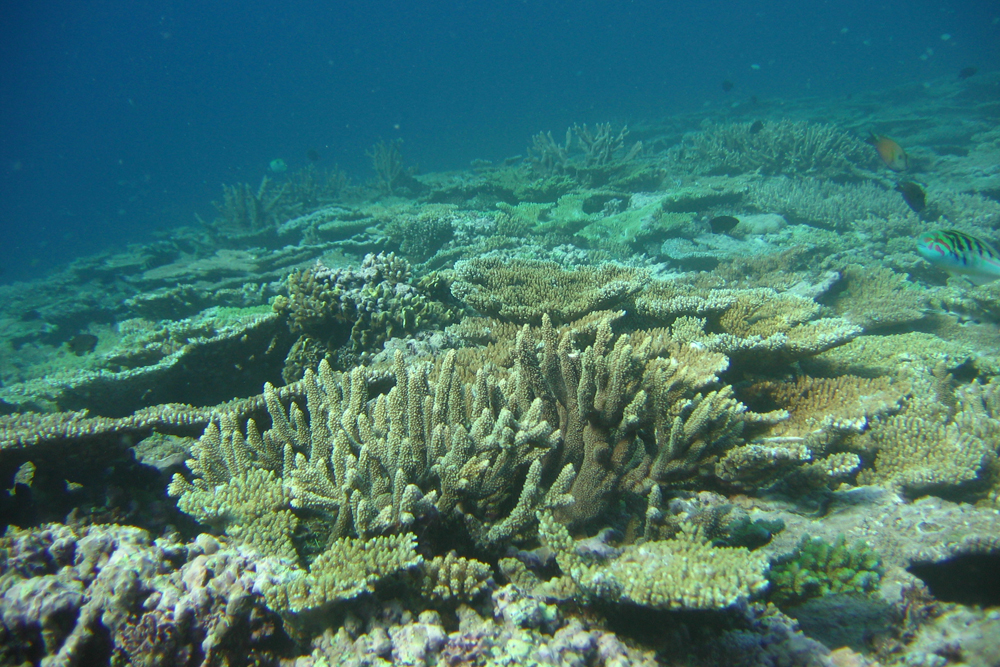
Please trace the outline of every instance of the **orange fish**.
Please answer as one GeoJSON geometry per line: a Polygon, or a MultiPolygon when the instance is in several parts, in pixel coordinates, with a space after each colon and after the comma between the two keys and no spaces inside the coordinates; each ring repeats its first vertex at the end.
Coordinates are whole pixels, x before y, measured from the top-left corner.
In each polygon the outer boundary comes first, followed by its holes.
{"type": "Polygon", "coordinates": [[[892,139],[884,136],[871,133],[868,143],[874,146],[881,158],[890,169],[894,171],[905,171],[908,167],[908,156],[900,145],[892,139]]]}

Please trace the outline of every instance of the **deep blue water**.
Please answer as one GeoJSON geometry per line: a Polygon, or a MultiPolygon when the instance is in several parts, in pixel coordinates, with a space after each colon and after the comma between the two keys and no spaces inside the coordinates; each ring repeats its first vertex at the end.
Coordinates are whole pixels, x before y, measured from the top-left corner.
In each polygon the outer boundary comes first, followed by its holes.
{"type": "Polygon", "coordinates": [[[523,152],[535,132],[551,129],[558,137],[573,122],[633,121],[730,103],[735,99],[841,95],[952,75],[970,64],[984,71],[1000,69],[1000,3],[995,1],[861,0],[656,1],[536,0],[397,1],[363,0],[257,2],[244,0],[1,0],[0,21],[0,282],[29,278],[83,253],[148,238],[149,232],[192,222],[195,211],[210,217],[223,183],[258,182],[272,159],[282,157],[292,169],[305,165],[310,148],[320,152],[323,165],[338,164],[362,181],[370,175],[364,151],[379,139],[402,138],[404,158],[426,170],[462,168],[473,158],[495,159],[523,152]],[[719,84],[728,78],[736,87],[727,95],[719,84]]]}

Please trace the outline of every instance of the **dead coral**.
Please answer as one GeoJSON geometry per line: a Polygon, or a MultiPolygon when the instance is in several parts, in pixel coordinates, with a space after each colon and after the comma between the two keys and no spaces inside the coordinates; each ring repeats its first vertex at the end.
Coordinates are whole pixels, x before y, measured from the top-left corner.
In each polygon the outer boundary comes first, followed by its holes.
{"type": "Polygon", "coordinates": [[[591,185],[596,181],[604,182],[611,171],[630,166],[642,150],[642,141],[627,146],[629,132],[626,125],[615,133],[610,123],[595,124],[593,129],[585,125],[574,125],[566,131],[565,141],[561,144],[553,139],[551,132],[538,133],[532,137],[532,145],[528,150],[527,162],[536,176],[550,176],[558,174],[568,174],[591,185]]]}
{"type": "Polygon", "coordinates": [[[301,202],[296,202],[287,194],[288,184],[274,186],[272,180],[264,176],[259,187],[255,191],[250,185],[243,183],[232,186],[223,186],[224,197],[222,202],[212,202],[220,215],[214,223],[220,230],[227,234],[242,234],[258,232],[268,228],[272,228],[301,212],[301,202]]]}
{"type": "Polygon", "coordinates": [[[5,558],[0,566],[0,615],[4,644],[1,654],[12,664],[81,665],[98,662],[163,667],[181,664],[270,664],[278,659],[283,634],[279,617],[265,607],[255,588],[254,563],[248,557],[223,548],[216,539],[204,534],[185,546],[165,538],[154,539],[146,532],[130,526],[99,525],[77,528],[49,523],[34,530],[11,529],[0,541],[5,558]]]}
{"type": "Polygon", "coordinates": [[[386,195],[393,195],[402,171],[403,162],[400,147],[402,143],[401,138],[388,142],[381,140],[374,145],[366,154],[371,160],[372,166],[376,174],[376,186],[380,193],[386,195]]]}

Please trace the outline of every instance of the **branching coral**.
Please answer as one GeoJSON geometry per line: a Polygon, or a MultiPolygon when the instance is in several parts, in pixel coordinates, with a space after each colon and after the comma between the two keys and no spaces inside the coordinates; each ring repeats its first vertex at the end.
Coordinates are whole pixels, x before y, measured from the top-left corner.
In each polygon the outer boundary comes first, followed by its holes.
{"type": "Polygon", "coordinates": [[[871,379],[848,376],[833,378],[813,378],[801,376],[793,382],[761,381],[746,387],[740,394],[752,405],[776,406],[788,411],[789,418],[776,423],[747,445],[730,450],[721,459],[717,471],[721,479],[746,488],[759,488],[782,480],[793,484],[809,486],[826,486],[855,472],[861,467],[861,458],[851,450],[851,437],[860,434],[876,419],[896,410],[909,391],[909,384],[904,381],[890,382],[884,378],[871,379]]]}
{"type": "Polygon", "coordinates": [[[960,487],[974,491],[990,486],[998,487],[995,464],[1000,440],[1000,401],[995,378],[986,384],[974,383],[959,386],[944,364],[940,362],[933,369],[911,368],[908,373],[914,396],[900,413],[875,423],[872,429],[856,440],[858,446],[875,454],[874,467],[863,471],[858,480],[864,483],[881,483],[899,487],[910,495],[958,491],[960,487]]]}
{"type": "Polygon", "coordinates": [[[633,163],[642,150],[642,142],[638,141],[629,146],[626,142],[629,132],[626,125],[615,133],[610,123],[595,124],[593,129],[585,125],[575,125],[567,130],[564,143],[560,144],[553,139],[551,132],[538,133],[532,137],[532,145],[528,150],[527,162],[535,176],[551,176],[559,174],[567,174],[589,185],[606,182],[611,173],[624,168],[638,166],[633,163]]]}
{"type": "Polygon", "coordinates": [[[796,222],[803,221],[823,227],[846,231],[851,229],[855,221],[894,216],[907,219],[911,224],[918,219],[897,193],[868,181],[857,184],[844,184],[814,179],[780,177],[767,179],[754,184],[748,189],[748,202],[761,211],[779,213],[796,222]]]}
{"type": "Polygon", "coordinates": [[[804,536],[796,552],[772,565],[768,574],[772,587],[768,597],[779,605],[797,603],[809,598],[842,593],[868,593],[877,589],[883,573],[881,559],[877,553],[860,540],[851,547],[842,534],[832,545],[821,539],[804,536]]]}
{"type": "MultiPolygon", "coordinates": [[[[945,424],[938,418],[907,414],[892,416],[874,428],[869,436],[874,447],[878,452],[873,470],[865,470],[858,479],[864,483],[887,483],[900,486],[911,495],[919,495],[935,489],[959,485],[979,479],[996,453],[993,441],[984,440],[979,434],[985,429],[981,418],[964,411],[945,424]]],[[[992,424],[984,430],[996,437],[1000,430],[992,424]]]]}
{"type": "Polygon", "coordinates": [[[472,600],[489,587],[492,582],[492,568],[487,564],[476,560],[457,556],[455,552],[451,551],[443,557],[439,556],[423,563],[421,575],[421,588],[424,595],[436,600],[472,600]]]}
{"type": "Polygon", "coordinates": [[[293,217],[300,212],[301,202],[296,203],[287,193],[288,183],[275,187],[268,177],[264,176],[259,187],[254,191],[252,187],[244,183],[233,186],[224,186],[224,197],[222,202],[213,202],[220,216],[216,223],[221,230],[229,234],[252,233],[275,227],[286,219],[293,217]]]}
{"type": "Polygon", "coordinates": [[[798,175],[805,174],[839,180],[858,180],[870,177],[876,167],[874,153],[865,143],[831,125],[801,121],[782,120],[775,122],[768,121],[755,133],[750,123],[737,123],[722,125],[708,125],[700,132],[687,135],[683,143],[671,152],[671,158],[703,173],[716,174],[733,174],[755,172],[771,175],[784,173],[798,175]]]}
{"type": "Polygon", "coordinates": [[[191,483],[178,476],[170,488],[184,510],[269,553],[289,555],[289,542],[275,533],[291,533],[297,511],[328,516],[326,540],[397,534],[427,520],[463,527],[482,549],[515,540],[530,530],[537,510],[557,511],[565,521],[582,524],[599,518],[617,496],[644,491],[647,477],[678,486],[711,472],[717,456],[741,442],[744,425],[782,417],[752,413],[733,397],[731,387],[714,387],[726,363],[724,355],[674,343],[663,331],[614,336],[607,318],[588,333],[570,328],[558,334],[546,317],[536,339],[527,325],[517,335],[510,370],[479,366],[473,374],[458,366],[456,353],[450,352],[438,366],[408,365],[397,352],[391,378],[360,367],[341,377],[323,362],[318,373],[308,372],[296,390],[305,396],[305,411],[293,402],[286,410],[276,390],[266,387],[264,396],[273,426],[261,433],[252,420],[243,428],[226,415],[206,431],[189,465],[196,478],[191,483]],[[244,498],[255,491],[259,496],[257,508],[244,507],[244,498]],[[575,343],[582,337],[593,341],[580,352],[575,343]],[[253,529],[265,544],[244,537],[253,529]]]}
{"type": "Polygon", "coordinates": [[[402,172],[402,156],[400,151],[401,139],[397,139],[389,142],[380,139],[366,154],[370,159],[376,174],[377,187],[382,194],[392,195],[402,172]]]}
{"type": "Polygon", "coordinates": [[[712,547],[694,526],[686,525],[673,539],[629,545],[609,561],[589,564],[578,554],[568,531],[549,514],[539,513],[540,534],[546,546],[554,552],[561,570],[570,576],[584,594],[617,602],[626,602],[661,609],[721,609],[732,605],[764,590],[767,586],[765,575],[767,558],[743,548],[712,547]]]}

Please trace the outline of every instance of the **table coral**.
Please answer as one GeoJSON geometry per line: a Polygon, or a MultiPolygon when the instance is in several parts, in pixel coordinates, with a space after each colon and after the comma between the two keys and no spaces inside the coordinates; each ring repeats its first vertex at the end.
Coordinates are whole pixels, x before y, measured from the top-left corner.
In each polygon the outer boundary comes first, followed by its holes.
{"type": "Polygon", "coordinates": [[[561,324],[578,318],[589,312],[611,308],[642,288],[645,278],[641,271],[608,264],[598,268],[584,267],[570,271],[552,262],[482,258],[459,263],[452,291],[455,296],[482,314],[519,323],[541,324],[542,314],[548,314],[553,322],[561,324]]]}
{"type": "Polygon", "coordinates": [[[555,552],[560,568],[571,577],[584,594],[617,602],[626,602],[661,609],[718,609],[728,607],[763,591],[768,586],[764,574],[767,567],[767,558],[740,547],[712,547],[694,526],[688,525],[672,539],[628,545],[607,562],[589,564],[577,554],[568,531],[549,514],[539,513],[540,535],[547,546],[555,552]]]}

